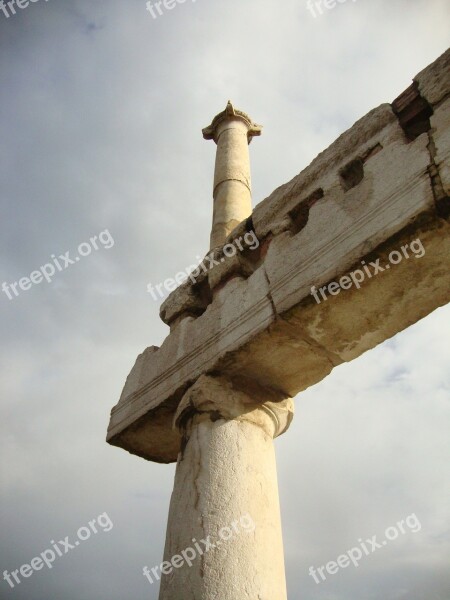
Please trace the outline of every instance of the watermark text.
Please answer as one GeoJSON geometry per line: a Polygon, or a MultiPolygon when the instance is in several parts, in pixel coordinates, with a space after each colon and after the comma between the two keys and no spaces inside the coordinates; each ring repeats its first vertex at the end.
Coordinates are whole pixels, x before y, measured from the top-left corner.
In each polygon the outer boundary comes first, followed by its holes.
{"type": "Polygon", "coordinates": [[[204,539],[197,541],[194,537],[192,540],[192,547],[188,547],[172,557],[170,561],[164,561],[158,566],[154,567],[150,570],[146,565],[143,569],[143,574],[151,584],[160,579],[161,575],[170,575],[174,569],[180,568],[184,565],[191,567],[196,558],[214,549],[218,548],[225,542],[229,541],[242,530],[248,533],[254,532],[256,526],[253,520],[249,514],[245,514],[238,519],[232,522],[230,526],[222,527],[219,532],[219,538],[213,543],[210,536],[204,539]]]}
{"type": "Polygon", "coordinates": [[[396,250],[390,252],[388,259],[389,263],[383,266],[380,263],[381,259],[378,259],[374,262],[369,262],[368,266],[365,261],[361,261],[362,269],[357,269],[349,274],[340,278],[339,282],[332,282],[324,286],[319,288],[312,286],[310,292],[318,304],[328,299],[326,293],[336,296],[343,290],[347,290],[354,286],[359,289],[366,278],[370,279],[378,274],[390,269],[391,265],[398,265],[404,258],[409,259],[411,256],[409,250],[416,259],[423,257],[425,254],[425,249],[420,239],[417,239],[401,247],[401,252],[396,250]]]}
{"type": "Polygon", "coordinates": [[[62,557],[80,544],[80,542],[85,541],[90,538],[92,531],[94,534],[98,533],[97,525],[103,532],[108,532],[113,528],[113,524],[106,512],[88,522],[89,527],[85,526],[80,527],[77,532],[77,538],[72,544],[69,540],[69,535],[57,542],[53,540],[49,541],[52,547],[45,550],[30,561],[30,564],[24,564],[19,568],[9,573],[6,569],[3,573],[3,579],[13,588],[22,582],[18,574],[23,578],[28,578],[32,576],[34,572],[43,569],[46,565],[49,569],[53,569],[53,563],[57,557],[62,557]]]}
{"type": "Polygon", "coordinates": [[[397,522],[395,526],[391,526],[386,529],[384,533],[385,539],[381,541],[377,541],[377,534],[363,541],[360,537],[358,541],[359,545],[350,549],[345,553],[341,554],[335,561],[330,561],[325,565],[316,568],[312,566],[309,569],[309,574],[314,580],[318,584],[326,580],[327,574],[332,575],[336,574],[340,568],[344,569],[352,564],[357,568],[362,559],[388,544],[388,542],[396,540],[400,534],[407,534],[407,529],[414,533],[420,531],[422,526],[415,513],[413,513],[401,521],[397,522]]]}
{"type": "Polygon", "coordinates": [[[19,296],[20,290],[25,291],[29,290],[33,284],[37,285],[46,280],[49,284],[57,272],[61,272],[85,257],[91,254],[93,249],[98,251],[99,247],[97,240],[106,249],[110,249],[114,244],[114,240],[107,229],[95,236],[91,237],[89,242],[83,242],[78,247],[78,255],[74,258],[70,258],[70,250],[56,257],[55,253],[50,256],[53,261],[39,267],[39,270],[34,271],[27,277],[23,277],[17,281],[12,283],[3,282],[2,286],[2,290],[10,301],[19,296]]]}

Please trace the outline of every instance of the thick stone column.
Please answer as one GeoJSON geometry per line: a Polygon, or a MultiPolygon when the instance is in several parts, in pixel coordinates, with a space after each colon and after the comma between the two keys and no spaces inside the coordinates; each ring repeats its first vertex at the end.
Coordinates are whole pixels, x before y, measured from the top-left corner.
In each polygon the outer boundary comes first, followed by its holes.
{"type": "Polygon", "coordinates": [[[253,136],[259,136],[261,132],[261,127],[253,122],[247,114],[235,109],[229,101],[226,109],[215,117],[209,127],[203,129],[203,135],[205,139],[214,139],[217,146],[213,194],[214,200],[213,221],[210,246],[214,248],[224,244],[226,238],[233,229],[252,214],[250,163],[248,146],[253,136]]]}
{"type": "Polygon", "coordinates": [[[234,388],[232,383],[221,377],[202,376],[184,395],[174,420],[183,434],[183,447],[178,459],[175,482],[170,506],[163,569],[159,600],[286,600],[284,561],[275,456],[273,438],[287,430],[294,414],[292,399],[273,402],[274,397],[254,390],[250,394],[234,388]]]}

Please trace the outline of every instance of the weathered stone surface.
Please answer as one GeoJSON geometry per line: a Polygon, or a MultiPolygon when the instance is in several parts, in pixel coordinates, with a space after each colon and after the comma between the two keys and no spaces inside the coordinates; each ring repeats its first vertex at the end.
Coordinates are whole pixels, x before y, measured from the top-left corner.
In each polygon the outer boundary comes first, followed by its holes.
{"type": "Polygon", "coordinates": [[[251,187],[250,164],[248,145],[251,141],[252,137],[261,135],[261,126],[254,123],[246,113],[235,109],[229,101],[226,109],[215,117],[210,126],[203,130],[204,139],[214,139],[217,145],[213,193],[214,200],[213,219],[210,246],[213,249],[223,245],[225,239],[236,226],[250,215],[252,211],[251,198],[251,187]]]}
{"type": "Polygon", "coordinates": [[[204,293],[204,287],[201,285],[206,278],[206,274],[200,271],[199,275],[196,279],[193,275],[193,280],[189,279],[181,285],[172,293],[168,296],[161,306],[160,311],[160,317],[165,323],[169,325],[175,321],[181,315],[190,316],[197,316],[203,313],[207,306],[209,301],[208,295],[204,293]]]}
{"type": "MultiPolygon", "coordinates": [[[[245,279],[249,277],[256,269],[256,262],[258,262],[259,253],[254,254],[245,244],[241,238],[240,243],[243,250],[241,250],[235,245],[235,255],[226,255],[223,250],[219,248],[215,253],[215,258],[218,264],[208,271],[208,282],[210,290],[213,291],[219,286],[234,276],[239,276],[245,279]]],[[[236,237],[230,244],[236,244],[236,237]]]]}
{"type": "Polygon", "coordinates": [[[450,48],[444,54],[418,74],[414,79],[418,84],[421,95],[433,106],[437,105],[440,102],[450,93],[450,48]]]}
{"type": "Polygon", "coordinates": [[[234,276],[239,276],[245,279],[248,275],[252,274],[252,270],[247,269],[245,264],[242,259],[238,254],[230,257],[226,257],[221,253],[217,251],[216,256],[220,264],[219,264],[209,271],[208,276],[208,283],[211,290],[213,290],[219,285],[234,276]]]}
{"type": "Polygon", "coordinates": [[[288,214],[318,189],[328,190],[341,185],[339,171],[357,158],[367,156],[381,139],[390,136],[401,140],[405,137],[389,104],[384,104],[370,112],[339,137],[331,146],[324,151],[305,169],[297,176],[288,183],[278,188],[265,200],[256,206],[252,215],[253,224],[258,238],[262,239],[270,233],[276,235],[283,231],[291,228],[291,220],[288,214]],[[388,133],[384,132],[387,127],[388,133]]]}
{"type": "Polygon", "coordinates": [[[169,515],[164,560],[168,562],[183,549],[193,546],[192,540],[209,539],[215,547],[197,557],[190,567],[185,563],[162,578],[159,600],[191,600],[206,599],[235,600],[239,598],[285,600],[286,594],[280,512],[273,437],[287,430],[292,419],[293,405],[290,399],[277,402],[264,402],[264,397],[255,398],[254,392],[249,395],[224,378],[201,376],[181,400],[177,421],[185,441],[182,454],[178,461],[169,515]]]}
{"type": "MultiPolygon", "coordinates": [[[[146,372],[138,377],[132,376],[127,386],[127,397],[122,399],[112,411],[108,437],[108,441],[119,446],[124,444],[123,431],[165,402],[177,397],[202,374],[218,368],[219,362],[227,353],[234,351],[260,331],[264,331],[275,318],[268,293],[268,283],[263,270],[259,270],[246,280],[234,278],[214,296],[214,300],[199,318],[188,317],[182,320],[166,339],[159,350],[151,355],[151,360],[146,361],[146,372]]],[[[176,460],[176,454],[167,456],[162,453],[160,457],[161,462],[176,460]]],[[[148,449],[147,456],[152,456],[157,452],[158,444],[148,449]]],[[[135,448],[129,447],[130,451],[138,453],[135,448]]]]}
{"type": "Polygon", "coordinates": [[[223,282],[236,275],[247,278],[255,271],[259,262],[259,242],[252,228],[251,218],[241,222],[224,240],[223,245],[209,251],[197,268],[193,268],[187,280],[169,295],[160,307],[160,318],[172,328],[188,316],[200,316],[212,301],[212,291],[223,282]]]}
{"type": "Polygon", "coordinates": [[[333,368],[343,362],[341,358],[330,350],[309,337],[305,329],[301,336],[298,330],[283,318],[277,317],[273,324],[267,329],[254,338],[237,352],[229,355],[221,362],[221,372],[225,373],[232,378],[245,378],[256,381],[261,385],[271,389],[277,390],[285,396],[292,396],[325,378],[333,368]]]}
{"type": "Polygon", "coordinates": [[[240,422],[248,422],[261,428],[267,436],[273,439],[284,433],[289,427],[292,421],[294,408],[292,399],[263,386],[256,387],[242,380],[235,382],[227,378],[202,375],[184,395],[179,404],[174,417],[174,424],[178,427],[183,429],[188,438],[191,438],[193,427],[207,419],[215,422],[219,420],[236,420],[240,422]]]}
{"type": "Polygon", "coordinates": [[[118,405],[112,410],[108,441],[146,458],[162,462],[176,461],[182,439],[172,428],[173,416],[185,391],[204,374],[221,374],[235,381],[253,382],[289,397],[323,379],[336,364],[352,359],[420,319],[450,299],[449,240],[449,226],[444,213],[437,210],[435,200],[443,194],[441,182],[448,194],[450,141],[449,136],[448,101],[443,102],[444,87],[437,81],[447,59],[441,58],[417,77],[423,94],[434,107],[430,130],[410,141],[389,105],[383,105],[368,114],[314,160],[307,169],[256,207],[251,218],[262,247],[251,274],[220,270],[208,283],[207,306],[202,314],[190,316],[191,289],[174,292],[165,309],[173,329],[160,348],[147,351],[133,369],[118,405]],[[360,261],[385,260],[389,253],[416,239],[421,239],[427,254],[420,259],[412,257],[368,280],[358,289],[348,289],[318,304],[310,294],[311,286],[321,287],[360,266],[360,261]]]}
{"type": "Polygon", "coordinates": [[[319,286],[333,279],[385,240],[408,224],[418,215],[433,208],[434,202],[430,179],[427,170],[430,160],[427,135],[423,134],[413,143],[406,143],[399,134],[397,124],[393,124],[371,140],[382,145],[383,149],[364,164],[364,178],[357,186],[345,192],[336,177],[329,189],[324,185],[325,196],[311,207],[307,224],[297,235],[292,236],[290,232],[284,232],[272,240],[264,264],[270,283],[270,290],[277,312],[283,313],[306,296],[313,285],[319,286]]]}
{"type": "MultiPolygon", "coordinates": [[[[418,259],[409,251],[410,259],[403,258],[400,263],[370,278],[366,277],[359,290],[354,286],[335,295],[327,294],[327,299],[319,304],[310,297],[283,315],[283,319],[292,327],[292,336],[311,340],[342,361],[350,361],[426,316],[437,307],[446,304],[450,298],[449,258],[450,254],[450,224],[443,220],[424,221],[421,226],[407,229],[401,234],[393,237],[366,257],[366,265],[379,259],[382,268],[389,264],[389,254],[419,238],[426,253],[418,259]]],[[[359,261],[348,270],[362,269],[359,261]]]]}
{"type": "Polygon", "coordinates": [[[443,187],[443,193],[450,197],[450,97],[435,110],[434,114],[431,118],[431,123],[432,129],[431,133],[434,143],[436,151],[435,160],[443,187]]]}

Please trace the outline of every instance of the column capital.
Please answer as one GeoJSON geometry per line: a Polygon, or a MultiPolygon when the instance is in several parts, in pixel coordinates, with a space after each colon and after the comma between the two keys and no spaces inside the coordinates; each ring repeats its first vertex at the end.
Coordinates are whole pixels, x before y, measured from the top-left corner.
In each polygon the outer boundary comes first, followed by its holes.
{"type": "Polygon", "coordinates": [[[217,377],[202,375],[187,391],[182,398],[174,417],[174,426],[180,429],[184,438],[189,438],[192,427],[203,421],[233,420],[249,422],[262,428],[268,436],[274,438],[284,433],[289,427],[292,421],[294,412],[294,404],[292,398],[286,398],[274,391],[255,385],[238,386],[227,378],[222,376],[217,377]]]}
{"type": "Polygon", "coordinates": [[[213,139],[217,143],[220,132],[220,126],[227,122],[229,122],[237,120],[243,122],[247,128],[247,137],[249,144],[254,136],[260,136],[262,132],[262,126],[255,123],[252,120],[246,113],[235,108],[229,100],[224,111],[215,116],[210,125],[202,130],[204,139],[209,140],[213,139]]]}

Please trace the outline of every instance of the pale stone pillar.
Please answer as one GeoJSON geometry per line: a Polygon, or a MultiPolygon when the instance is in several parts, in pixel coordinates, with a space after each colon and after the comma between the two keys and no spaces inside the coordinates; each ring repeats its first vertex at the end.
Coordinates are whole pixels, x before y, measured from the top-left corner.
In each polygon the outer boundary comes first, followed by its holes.
{"type": "Polygon", "coordinates": [[[163,569],[166,573],[161,580],[160,600],[287,600],[279,500],[273,438],[287,430],[294,414],[292,399],[264,402],[261,392],[252,391],[252,395],[234,388],[231,382],[223,378],[203,376],[184,395],[174,421],[183,433],[183,448],[178,459],[174,488],[170,506],[163,569]],[[182,555],[189,547],[187,554],[192,557],[191,566],[187,564],[182,555]],[[257,395],[263,403],[254,403],[257,395]],[[208,547],[207,540],[216,547],[208,547]]]}
{"type": "Polygon", "coordinates": [[[251,197],[251,184],[249,150],[248,146],[254,136],[261,135],[261,127],[253,122],[247,114],[234,108],[232,104],[228,102],[226,109],[215,117],[209,127],[203,129],[203,135],[205,139],[214,139],[217,145],[213,194],[214,199],[213,220],[210,245],[211,249],[223,245],[228,234],[241,222],[250,216],[252,212],[251,197]]]}

